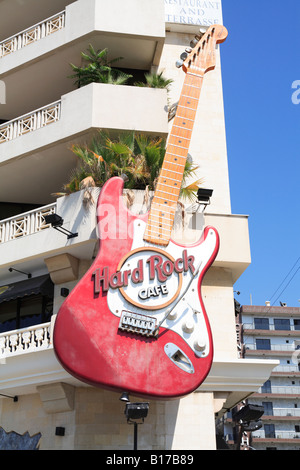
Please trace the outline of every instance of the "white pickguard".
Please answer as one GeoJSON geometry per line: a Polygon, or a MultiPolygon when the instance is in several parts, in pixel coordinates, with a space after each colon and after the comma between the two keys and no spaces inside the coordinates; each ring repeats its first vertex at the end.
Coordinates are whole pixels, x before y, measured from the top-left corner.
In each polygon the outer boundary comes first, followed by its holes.
{"type": "MultiPolygon", "coordinates": [[[[194,266],[196,269],[197,273],[194,277],[190,271],[182,272],[182,283],[180,292],[171,304],[163,308],[155,310],[147,310],[140,308],[126,300],[121,293],[119,289],[109,289],[107,296],[108,307],[113,314],[120,317],[123,310],[157,318],[158,323],[163,319],[167,311],[170,311],[169,317],[165,319],[161,326],[165,328],[170,329],[182,337],[198,357],[205,357],[209,354],[210,344],[204,316],[202,311],[198,294],[198,280],[201,273],[207,264],[215,249],[216,245],[216,235],[215,231],[210,229],[206,240],[201,244],[195,246],[187,247],[188,255],[192,255],[195,257],[194,266]],[[183,298],[179,298],[184,293],[183,298]]],[[[132,250],[143,247],[147,253],[147,247],[154,247],[149,243],[145,242],[143,239],[146,223],[138,219],[134,220],[134,235],[133,239],[132,250]]],[[[146,275],[142,286],[138,286],[130,281],[126,290],[127,295],[136,301],[138,291],[152,287],[159,284],[157,280],[151,281],[146,275]]],[[[170,296],[176,294],[178,285],[178,274],[174,272],[166,282],[170,296]]],[[[162,250],[175,259],[177,258],[181,248],[171,240],[168,246],[162,250]]],[[[139,302],[145,302],[144,305],[151,305],[151,302],[160,302],[161,306],[164,302],[164,296],[162,294],[156,298],[152,297],[139,302]]],[[[132,268],[136,266],[136,261],[134,256],[129,259],[128,265],[123,268],[132,268]]],[[[143,258],[140,251],[137,255],[139,259],[143,258]]]]}

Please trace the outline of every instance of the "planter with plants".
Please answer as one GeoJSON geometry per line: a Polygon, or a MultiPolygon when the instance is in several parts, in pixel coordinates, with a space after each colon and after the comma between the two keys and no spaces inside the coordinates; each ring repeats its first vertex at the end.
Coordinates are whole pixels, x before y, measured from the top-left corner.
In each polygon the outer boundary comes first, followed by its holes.
{"type": "MultiPolygon", "coordinates": [[[[67,195],[82,189],[82,181],[88,181],[91,186],[102,187],[107,180],[114,176],[126,176],[125,189],[132,190],[139,190],[154,191],[156,184],[164,159],[166,148],[166,143],[164,139],[133,132],[126,134],[121,134],[117,137],[112,138],[107,131],[98,130],[98,131],[90,143],[84,145],[80,144],[74,144],[71,148],[72,152],[78,157],[78,165],[71,173],[69,181],[64,186],[61,192],[54,194],[57,196],[67,195]]],[[[199,178],[191,183],[188,183],[191,177],[195,177],[198,167],[189,158],[186,163],[181,190],[181,199],[194,202],[196,197],[197,191],[202,182],[199,178]]]]}

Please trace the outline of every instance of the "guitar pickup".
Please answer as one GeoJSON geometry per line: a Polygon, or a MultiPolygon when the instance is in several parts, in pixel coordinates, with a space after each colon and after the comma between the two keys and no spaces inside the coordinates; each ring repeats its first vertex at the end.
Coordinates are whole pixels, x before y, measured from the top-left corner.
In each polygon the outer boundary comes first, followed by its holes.
{"type": "Polygon", "coordinates": [[[118,329],[132,333],[148,337],[157,337],[159,331],[155,329],[157,324],[156,318],[128,311],[122,311],[118,329]]]}

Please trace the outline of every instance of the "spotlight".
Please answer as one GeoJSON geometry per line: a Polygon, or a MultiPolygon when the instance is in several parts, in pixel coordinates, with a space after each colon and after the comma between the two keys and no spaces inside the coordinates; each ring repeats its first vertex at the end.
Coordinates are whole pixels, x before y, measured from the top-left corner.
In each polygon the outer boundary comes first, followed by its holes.
{"type": "Polygon", "coordinates": [[[213,191],[213,190],[201,188],[199,188],[197,192],[197,203],[200,205],[198,206],[202,205],[204,206],[202,211],[203,213],[207,205],[210,205],[210,198],[212,197],[213,191]]]}
{"type": "Polygon", "coordinates": [[[127,392],[123,392],[120,398],[119,399],[120,401],[125,402],[129,402],[130,400],[129,401],[129,396],[127,392]]]}
{"type": "Polygon", "coordinates": [[[126,402],[125,413],[128,422],[130,422],[134,420],[142,419],[142,422],[144,422],[144,418],[146,418],[148,413],[149,407],[149,403],[132,403],[128,402],[127,404],[126,402]]]}
{"type": "Polygon", "coordinates": [[[259,405],[248,404],[246,405],[233,415],[233,420],[238,423],[241,427],[243,431],[254,432],[262,427],[262,422],[260,419],[264,412],[264,407],[259,405]]]}
{"type": "Polygon", "coordinates": [[[149,408],[149,403],[130,403],[128,394],[127,392],[123,392],[119,400],[125,402],[125,409],[124,413],[126,416],[128,424],[134,424],[134,450],[137,450],[138,432],[138,424],[143,424],[144,420],[147,416],[149,408]],[[140,419],[140,422],[136,421],[140,419]]]}
{"type": "Polygon", "coordinates": [[[264,407],[259,405],[248,404],[241,408],[238,412],[234,414],[233,418],[236,422],[240,421],[249,423],[251,421],[257,421],[264,413],[264,407]]]}
{"type": "Polygon", "coordinates": [[[50,215],[43,216],[46,223],[47,224],[51,224],[52,227],[58,231],[66,235],[68,239],[73,238],[78,236],[78,233],[73,233],[68,230],[62,226],[64,222],[63,218],[57,214],[50,214],[50,215]]]}

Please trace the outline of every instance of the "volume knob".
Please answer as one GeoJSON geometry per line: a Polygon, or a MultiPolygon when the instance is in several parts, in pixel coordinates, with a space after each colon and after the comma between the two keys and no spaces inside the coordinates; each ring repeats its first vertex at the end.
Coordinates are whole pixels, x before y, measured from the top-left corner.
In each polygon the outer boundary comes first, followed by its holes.
{"type": "Polygon", "coordinates": [[[192,333],[194,329],[194,322],[191,320],[187,320],[182,326],[182,330],[186,333],[192,333]]]}
{"type": "Polygon", "coordinates": [[[177,312],[175,311],[171,312],[170,312],[167,318],[169,320],[170,320],[174,321],[177,317],[177,312]]]}
{"type": "Polygon", "coordinates": [[[206,343],[205,342],[202,338],[198,338],[194,343],[194,347],[196,351],[200,352],[204,351],[206,347],[206,343]]]}

